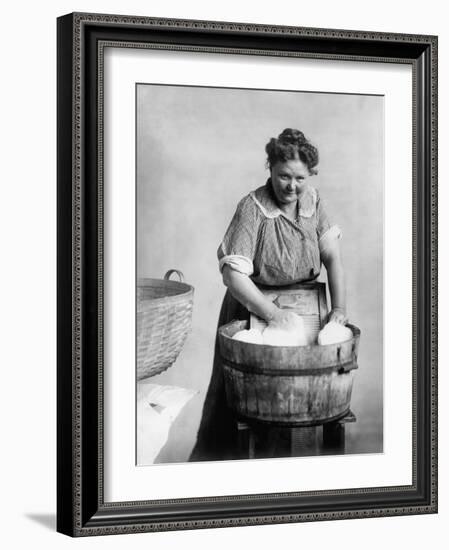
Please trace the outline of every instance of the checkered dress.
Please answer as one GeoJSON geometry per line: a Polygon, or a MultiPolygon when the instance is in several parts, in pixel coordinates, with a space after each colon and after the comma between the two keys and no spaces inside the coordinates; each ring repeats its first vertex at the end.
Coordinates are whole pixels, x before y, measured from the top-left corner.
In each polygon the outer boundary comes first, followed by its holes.
{"type": "Polygon", "coordinates": [[[256,283],[272,286],[281,286],[314,279],[319,276],[321,265],[321,251],[340,235],[339,227],[330,224],[317,190],[310,186],[306,188],[299,201],[296,220],[291,220],[277,206],[270,178],[265,185],[250,193],[241,200],[217,252],[220,270],[226,265],[249,276],[256,283]]]}

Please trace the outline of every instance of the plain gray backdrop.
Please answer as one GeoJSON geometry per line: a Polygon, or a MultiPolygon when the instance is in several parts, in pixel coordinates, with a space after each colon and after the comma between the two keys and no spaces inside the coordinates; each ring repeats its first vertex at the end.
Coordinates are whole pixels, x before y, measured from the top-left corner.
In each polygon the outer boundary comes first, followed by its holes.
{"type": "MultiPolygon", "coordinates": [[[[174,268],[183,271],[186,281],[195,288],[192,330],[175,364],[165,372],[152,378],[151,382],[195,389],[200,391],[187,405],[173,424],[168,442],[156,462],[186,462],[194,443],[211,372],[217,319],[225,290],[219,273],[216,252],[238,202],[247,193],[265,183],[269,173],[265,166],[265,144],[287,127],[298,128],[318,147],[320,155],[318,174],[309,180],[318,189],[331,219],[343,229],[341,244],[347,284],[347,305],[349,320],[361,329],[359,365],[354,384],[351,406],[358,421],[347,426],[346,451],[351,453],[382,452],[383,416],[383,256],[384,116],[383,97],[377,96],[156,85],[140,83],[137,87],[137,277],[162,278],[167,270],[174,268]]],[[[324,266],[320,280],[326,280],[324,266]]]]}

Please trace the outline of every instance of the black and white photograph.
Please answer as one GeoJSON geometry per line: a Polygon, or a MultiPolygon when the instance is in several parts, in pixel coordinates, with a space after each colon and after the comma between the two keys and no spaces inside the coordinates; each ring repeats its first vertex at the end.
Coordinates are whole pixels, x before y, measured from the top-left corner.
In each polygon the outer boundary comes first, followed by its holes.
{"type": "Polygon", "coordinates": [[[384,307],[384,96],[378,95],[173,85],[138,82],[136,90],[136,466],[159,464],[376,453],[383,453],[384,307]]]}
{"type": "Polygon", "coordinates": [[[449,331],[449,253],[443,236],[449,232],[448,164],[449,128],[444,122],[449,85],[447,6],[441,1],[397,3],[379,0],[370,7],[356,0],[309,2],[170,0],[163,2],[92,0],[85,4],[62,0],[57,3],[6,3],[1,92],[3,141],[2,248],[2,547],[6,549],[85,550],[168,550],[272,550],[281,546],[319,550],[388,550],[396,539],[405,550],[438,550],[447,536],[449,517],[449,434],[443,419],[448,418],[449,352],[443,336],[449,331]]]}

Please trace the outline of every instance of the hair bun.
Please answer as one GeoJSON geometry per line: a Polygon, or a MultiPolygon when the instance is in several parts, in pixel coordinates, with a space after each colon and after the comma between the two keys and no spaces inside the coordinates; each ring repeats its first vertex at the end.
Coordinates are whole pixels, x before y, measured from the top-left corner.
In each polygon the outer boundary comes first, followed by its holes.
{"type": "Polygon", "coordinates": [[[298,144],[302,144],[307,141],[303,133],[299,130],[290,128],[286,128],[279,134],[278,139],[285,143],[298,144]]]}

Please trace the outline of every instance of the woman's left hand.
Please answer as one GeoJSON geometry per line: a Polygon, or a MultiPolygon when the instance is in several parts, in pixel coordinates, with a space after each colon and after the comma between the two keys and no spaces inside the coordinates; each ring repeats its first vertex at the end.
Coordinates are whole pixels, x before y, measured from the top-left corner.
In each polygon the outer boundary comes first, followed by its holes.
{"type": "Polygon", "coordinates": [[[328,316],[327,322],[331,322],[332,321],[340,324],[345,325],[347,324],[348,320],[346,313],[342,308],[336,308],[332,309],[328,316]]]}

